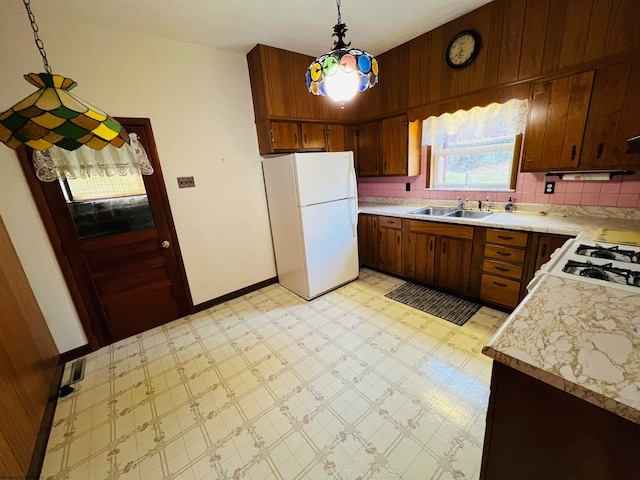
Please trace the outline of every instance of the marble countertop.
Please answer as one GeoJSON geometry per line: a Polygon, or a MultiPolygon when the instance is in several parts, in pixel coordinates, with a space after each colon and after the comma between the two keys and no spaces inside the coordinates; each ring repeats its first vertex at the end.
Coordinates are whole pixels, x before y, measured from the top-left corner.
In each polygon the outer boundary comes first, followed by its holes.
{"type": "Polygon", "coordinates": [[[532,290],[483,349],[483,353],[497,361],[636,423],[640,425],[640,294],[549,275],[542,275],[532,290]]]}
{"type": "MultiPolygon", "coordinates": [[[[640,425],[640,293],[548,275],[539,275],[533,283],[533,288],[483,349],[483,353],[493,359],[640,425]]],[[[550,206],[521,206],[522,210],[514,213],[505,213],[501,210],[485,219],[464,219],[435,216],[413,215],[411,211],[427,206],[452,206],[452,202],[407,203],[400,199],[376,199],[360,198],[359,212],[406,218],[575,236],[584,239],[593,239],[598,229],[603,228],[640,231],[640,212],[636,209],[618,209],[594,207],[550,206]]]]}

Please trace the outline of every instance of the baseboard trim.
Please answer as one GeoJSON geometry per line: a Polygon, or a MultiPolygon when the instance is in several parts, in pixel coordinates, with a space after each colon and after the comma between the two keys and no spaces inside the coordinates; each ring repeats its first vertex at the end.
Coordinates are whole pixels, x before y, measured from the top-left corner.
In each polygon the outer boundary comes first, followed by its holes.
{"type": "Polygon", "coordinates": [[[243,288],[216,298],[193,306],[193,313],[198,313],[214,306],[236,298],[273,284],[278,283],[278,276],[271,278],[243,288]]]}
{"type": "Polygon", "coordinates": [[[59,364],[56,369],[51,385],[49,396],[45,409],[28,471],[25,479],[39,479],[46,451],[46,449],[53,421],[58,398],[58,394],[62,381],[64,370],[64,364],[59,364]]]}
{"type": "Polygon", "coordinates": [[[88,354],[92,352],[92,347],[88,344],[84,345],[63,353],[60,355],[59,364],[62,365],[71,361],[75,360],[88,354]]]}

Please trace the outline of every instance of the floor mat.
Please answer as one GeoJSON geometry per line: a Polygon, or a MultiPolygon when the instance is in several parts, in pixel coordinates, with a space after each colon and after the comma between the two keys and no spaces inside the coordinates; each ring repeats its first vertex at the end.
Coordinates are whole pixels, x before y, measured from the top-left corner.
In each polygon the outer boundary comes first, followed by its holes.
{"type": "Polygon", "coordinates": [[[391,292],[385,295],[386,297],[409,306],[438,317],[460,326],[464,325],[482,306],[475,303],[455,296],[422,286],[407,282],[391,292]]]}

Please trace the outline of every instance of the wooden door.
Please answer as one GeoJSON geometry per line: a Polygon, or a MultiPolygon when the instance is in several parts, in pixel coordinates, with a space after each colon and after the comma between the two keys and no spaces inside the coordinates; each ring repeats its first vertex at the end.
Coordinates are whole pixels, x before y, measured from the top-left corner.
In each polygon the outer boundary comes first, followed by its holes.
{"type": "Polygon", "coordinates": [[[436,242],[437,250],[435,264],[435,284],[444,289],[463,294],[468,294],[470,282],[472,249],[472,241],[445,237],[437,237],[436,242]]]}
{"type": "Polygon", "coordinates": [[[327,127],[327,151],[332,152],[336,152],[347,151],[345,139],[345,126],[337,124],[328,124],[327,127]]]}
{"type": "Polygon", "coordinates": [[[295,122],[271,122],[270,129],[271,127],[271,141],[274,150],[289,151],[296,151],[300,149],[299,128],[299,124],[295,122]]]}
{"type": "Polygon", "coordinates": [[[594,70],[535,84],[532,102],[526,132],[522,167],[521,171],[547,171],[557,169],[576,169],[579,164],[594,75],[594,70]]]}
{"type": "Polygon", "coordinates": [[[301,123],[302,141],[302,148],[306,150],[325,150],[326,146],[325,137],[325,128],[323,123],[301,123]]]}
{"type": "Polygon", "coordinates": [[[359,216],[358,231],[359,255],[360,264],[374,267],[378,267],[378,221],[377,216],[373,215],[362,214],[359,216]]]}
{"type": "Polygon", "coordinates": [[[436,239],[435,235],[415,232],[408,232],[403,232],[405,243],[403,252],[404,266],[404,275],[422,282],[432,284],[434,283],[435,251],[436,249],[436,239]]]}
{"type": "Polygon", "coordinates": [[[378,176],[380,172],[379,166],[380,154],[380,143],[379,122],[375,121],[360,125],[357,132],[357,148],[358,150],[356,171],[359,176],[378,176]]]}
{"type": "Polygon", "coordinates": [[[627,140],[640,134],[640,110],[637,106],[640,102],[640,61],[617,65],[597,72],[593,91],[593,96],[586,130],[582,157],[580,167],[586,169],[619,168],[624,167],[637,168],[640,164],[640,154],[627,154],[627,140]]]}
{"type": "Polygon", "coordinates": [[[380,239],[378,247],[379,251],[379,268],[380,268],[390,273],[398,274],[402,274],[402,231],[399,229],[383,227],[385,226],[379,224],[379,239],[380,239]]]}
{"type": "Polygon", "coordinates": [[[535,265],[532,274],[539,270],[542,266],[550,260],[551,256],[556,249],[561,247],[566,241],[573,237],[557,235],[540,235],[536,255],[535,265]]]}
{"type": "Polygon", "coordinates": [[[382,175],[407,175],[408,135],[408,123],[406,115],[401,115],[394,117],[382,120],[380,124],[380,139],[381,151],[382,175]]]}
{"type": "MultiPolygon", "coordinates": [[[[66,200],[59,182],[44,183],[36,179],[29,157],[23,158],[23,166],[36,199],[41,213],[87,334],[93,347],[101,346],[141,332],[186,315],[191,302],[181,257],[150,123],[147,119],[120,119],[128,131],[137,134],[154,167],[154,174],[142,177],[146,194],[120,199],[104,199],[79,202],[66,200]]],[[[117,177],[106,177],[108,181],[116,181],[117,177]]]]}
{"type": "Polygon", "coordinates": [[[24,478],[35,473],[29,470],[45,409],[58,364],[59,354],[10,238],[0,216],[0,361],[3,365],[0,369],[0,468],[0,478],[24,478]]]}

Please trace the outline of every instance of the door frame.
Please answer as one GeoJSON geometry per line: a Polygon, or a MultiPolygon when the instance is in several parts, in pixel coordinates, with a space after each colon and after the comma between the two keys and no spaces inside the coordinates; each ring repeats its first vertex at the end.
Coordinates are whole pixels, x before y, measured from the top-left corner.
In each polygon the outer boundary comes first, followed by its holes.
{"type": "MultiPolygon", "coordinates": [[[[62,239],[56,226],[55,215],[55,209],[50,206],[43,190],[47,184],[37,179],[31,158],[31,150],[21,146],[16,150],[23,172],[48,236],[88,341],[92,351],[109,344],[105,320],[102,312],[96,301],[89,301],[84,300],[95,296],[90,285],[87,281],[78,281],[74,270],[73,263],[64,251],[62,239]]],[[[146,118],[124,118],[118,117],[117,120],[125,127],[138,127],[144,130],[149,149],[146,153],[154,169],[153,175],[157,175],[157,181],[160,195],[159,202],[167,222],[171,244],[174,250],[182,286],[178,291],[184,295],[184,303],[188,314],[195,313],[193,302],[189,288],[183,259],[180,248],[170,207],[150,119],[146,118]]]]}

